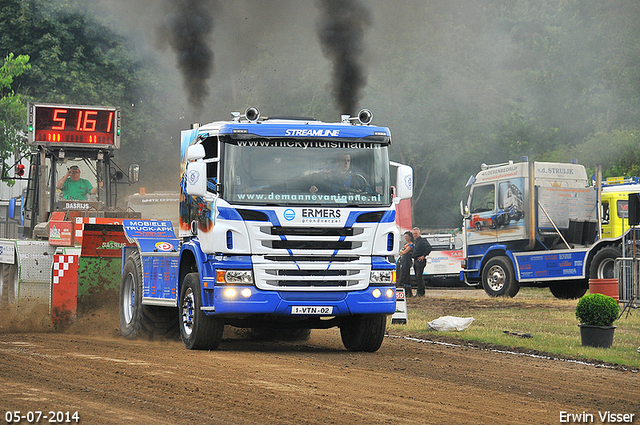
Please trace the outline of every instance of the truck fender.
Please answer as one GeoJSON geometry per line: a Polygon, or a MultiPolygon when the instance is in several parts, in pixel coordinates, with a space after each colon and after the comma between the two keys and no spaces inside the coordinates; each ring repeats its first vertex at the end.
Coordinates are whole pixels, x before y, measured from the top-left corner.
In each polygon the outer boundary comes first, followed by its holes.
{"type": "Polygon", "coordinates": [[[188,273],[197,272],[200,277],[200,281],[202,278],[202,273],[203,265],[207,258],[206,254],[204,254],[200,248],[199,242],[191,240],[182,244],[179,259],[178,282],[178,293],[179,293],[183,280],[188,273]]]}
{"type": "Polygon", "coordinates": [[[485,253],[481,261],[481,265],[480,270],[481,271],[485,265],[487,261],[496,256],[505,256],[509,258],[515,270],[516,270],[516,262],[514,257],[510,250],[508,250],[506,245],[501,244],[499,245],[495,245],[489,248],[485,253]]]}
{"type": "Polygon", "coordinates": [[[510,297],[514,297],[519,290],[520,286],[517,276],[517,269],[514,257],[510,251],[499,249],[491,249],[483,259],[482,265],[480,269],[480,279],[483,288],[488,295],[494,297],[500,297],[505,296],[510,297]]]}

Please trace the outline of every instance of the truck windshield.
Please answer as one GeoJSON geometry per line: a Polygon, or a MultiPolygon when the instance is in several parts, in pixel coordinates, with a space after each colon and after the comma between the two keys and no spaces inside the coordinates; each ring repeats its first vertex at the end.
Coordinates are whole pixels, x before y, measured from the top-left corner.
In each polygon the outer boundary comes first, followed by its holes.
{"type": "Polygon", "coordinates": [[[288,140],[286,146],[241,146],[229,143],[225,145],[224,156],[223,184],[225,199],[232,203],[259,205],[315,205],[334,204],[371,206],[370,205],[390,205],[390,193],[388,147],[380,144],[346,143],[337,143],[325,142],[330,148],[309,147],[308,139],[303,141],[288,140]],[[351,148],[335,147],[347,145],[351,148]]]}

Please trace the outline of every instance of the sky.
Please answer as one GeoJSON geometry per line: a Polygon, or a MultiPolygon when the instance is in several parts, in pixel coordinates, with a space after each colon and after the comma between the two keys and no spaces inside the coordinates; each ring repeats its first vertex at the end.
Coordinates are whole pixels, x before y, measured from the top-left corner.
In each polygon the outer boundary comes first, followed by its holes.
{"type": "Polygon", "coordinates": [[[362,0],[276,0],[267,2],[242,0],[232,2],[209,0],[92,0],[93,11],[115,29],[133,41],[139,54],[152,58],[162,67],[167,87],[172,94],[170,98],[179,103],[181,108],[201,119],[204,111],[227,112],[238,105],[219,105],[219,99],[236,100],[240,105],[245,99],[237,93],[250,89],[251,82],[240,80],[240,70],[247,62],[266,57],[262,69],[265,74],[278,75],[278,80],[284,86],[290,81],[299,78],[300,71],[311,64],[314,68],[325,70],[326,81],[317,82],[331,92],[337,109],[346,109],[356,114],[367,83],[370,59],[368,53],[373,32],[373,12],[362,0]]]}

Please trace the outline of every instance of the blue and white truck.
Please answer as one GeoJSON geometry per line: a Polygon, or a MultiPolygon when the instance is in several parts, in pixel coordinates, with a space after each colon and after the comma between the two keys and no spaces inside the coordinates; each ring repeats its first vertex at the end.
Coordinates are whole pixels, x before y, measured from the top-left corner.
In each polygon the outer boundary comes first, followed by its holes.
{"type": "Polygon", "coordinates": [[[481,285],[489,296],[516,296],[521,285],[548,286],[556,298],[579,298],[589,289],[589,279],[612,278],[614,259],[622,257],[623,237],[603,238],[600,225],[600,201],[601,173],[597,170],[594,184],[589,180],[584,166],[573,163],[528,162],[483,165],[481,171],[471,177],[467,185],[469,191],[466,203],[460,203],[463,217],[463,255],[461,279],[472,286],[481,285]]]}
{"type": "Polygon", "coordinates": [[[395,203],[412,196],[412,167],[397,165],[392,177],[389,162],[390,129],[371,125],[371,112],[363,109],[357,117],[343,116],[339,123],[326,123],[308,118],[262,117],[256,108],[248,108],[244,114],[232,113],[232,120],[196,125],[181,134],[181,197],[178,236],[174,235],[170,221],[127,220],[124,225],[126,235],[136,246],[123,248],[123,268],[120,295],[120,326],[122,335],[130,339],[146,334],[179,332],[186,349],[215,349],[221,341],[225,325],[254,329],[299,330],[339,327],[343,343],[349,351],[376,351],[383,341],[387,317],[395,312],[395,265],[388,260],[399,250],[400,236],[395,221],[395,203]],[[395,182],[395,199],[392,194],[392,178],[395,182]]]}

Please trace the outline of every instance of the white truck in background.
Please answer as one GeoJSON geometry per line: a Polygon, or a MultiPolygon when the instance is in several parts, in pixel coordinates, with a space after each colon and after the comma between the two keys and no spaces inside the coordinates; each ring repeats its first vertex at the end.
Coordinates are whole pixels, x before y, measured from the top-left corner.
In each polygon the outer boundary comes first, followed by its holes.
{"type": "MultiPolygon", "coordinates": [[[[462,269],[463,250],[462,249],[463,240],[460,234],[448,233],[437,233],[435,234],[423,234],[421,237],[425,238],[431,246],[432,250],[426,259],[426,263],[423,273],[423,278],[426,287],[444,287],[467,286],[460,279],[460,273],[462,269]]],[[[415,281],[415,273],[412,266],[410,273],[410,280],[415,281]]],[[[415,283],[411,284],[415,287],[415,283]]]]}
{"type": "Polygon", "coordinates": [[[483,166],[481,171],[471,177],[467,185],[469,192],[466,202],[461,202],[461,212],[463,216],[464,254],[461,277],[469,285],[481,285],[489,296],[515,296],[521,285],[548,286],[556,298],[579,298],[588,290],[590,279],[608,277],[615,259],[622,256],[622,236],[602,238],[599,227],[601,174],[597,169],[595,185],[591,185],[584,166],[572,163],[523,162],[483,166]]]}
{"type": "MultiPolygon", "coordinates": [[[[180,195],[178,191],[164,191],[148,192],[142,187],[139,192],[127,196],[124,200],[123,206],[126,211],[140,212],[141,216],[147,219],[157,220],[174,216],[176,211],[179,209],[180,195]]],[[[178,233],[178,222],[176,218],[172,222],[175,232],[178,233]]]]}

